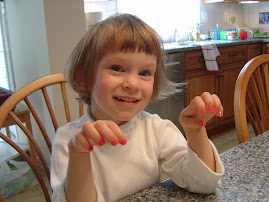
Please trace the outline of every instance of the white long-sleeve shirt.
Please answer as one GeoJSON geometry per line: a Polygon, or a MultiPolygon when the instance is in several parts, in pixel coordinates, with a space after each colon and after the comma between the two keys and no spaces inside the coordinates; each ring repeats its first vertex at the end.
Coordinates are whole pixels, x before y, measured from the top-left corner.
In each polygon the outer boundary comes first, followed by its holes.
{"type": "MultiPolygon", "coordinates": [[[[97,194],[97,201],[117,201],[160,182],[160,170],[164,171],[178,186],[185,188],[193,192],[204,193],[209,193],[214,192],[224,172],[224,168],[217,151],[214,145],[212,144],[216,162],[216,172],[213,172],[197,155],[188,145],[183,135],[171,121],[162,119],[157,115],[153,115],[143,111],[127,122],[120,127],[127,139],[127,144],[114,146],[107,144],[101,147],[95,145],[93,150],[90,154],[91,162],[97,194]]],[[[68,142],[80,129],[82,124],[86,121],[95,122],[86,112],[78,121],[69,123],[58,129],[57,133],[53,142],[51,166],[51,185],[53,189],[53,201],[63,202],[66,201],[64,190],[64,182],[67,171],[68,161],[68,142]]]]}

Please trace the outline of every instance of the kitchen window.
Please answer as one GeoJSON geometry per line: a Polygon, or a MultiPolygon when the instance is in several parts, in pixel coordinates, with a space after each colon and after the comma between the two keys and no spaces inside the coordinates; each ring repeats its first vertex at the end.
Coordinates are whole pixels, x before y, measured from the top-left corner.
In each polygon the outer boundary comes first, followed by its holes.
{"type": "Polygon", "coordinates": [[[187,0],[183,1],[179,0],[168,0],[164,1],[148,0],[147,1],[141,0],[117,0],[117,9],[119,13],[128,13],[136,15],[142,19],[151,26],[159,32],[165,42],[174,41],[175,37],[175,33],[179,34],[182,40],[188,40],[188,31],[192,30],[194,25],[200,22],[200,0],[187,0]]]}
{"type": "Polygon", "coordinates": [[[0,2],[0,73],[0,87],[14,91],[15,89],[14,77],[13,68],[9,43],[9,39],[7,25],[8,27],[5,9],[5,2],[0,2]]]}

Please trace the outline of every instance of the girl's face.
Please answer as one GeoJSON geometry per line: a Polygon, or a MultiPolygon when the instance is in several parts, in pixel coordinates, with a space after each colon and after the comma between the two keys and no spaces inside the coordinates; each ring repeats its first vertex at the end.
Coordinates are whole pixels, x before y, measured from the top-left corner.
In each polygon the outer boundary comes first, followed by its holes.
{"type": "Polygon", "coordinates": [[[122,52],[118,52],[109,54],[103,58],[102,58],[97,67],[95,80],[91,94],[91,115],[94,120],[110,120],[120,125],[129,120],[145,108],[149,101],[153,92],[154,76],[156,69],[157,60],[156,56],[148,55],[143,52],[126,53],[122,52]]]}

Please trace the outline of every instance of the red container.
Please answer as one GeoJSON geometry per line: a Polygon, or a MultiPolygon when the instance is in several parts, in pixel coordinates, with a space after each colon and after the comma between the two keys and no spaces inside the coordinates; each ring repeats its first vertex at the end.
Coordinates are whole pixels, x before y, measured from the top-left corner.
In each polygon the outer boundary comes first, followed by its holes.
{"type": "Polygon", "coordinates": [[[240,31],[240,38],[241,40],[245,40],[247,36],[247,31],[240,31]]]}

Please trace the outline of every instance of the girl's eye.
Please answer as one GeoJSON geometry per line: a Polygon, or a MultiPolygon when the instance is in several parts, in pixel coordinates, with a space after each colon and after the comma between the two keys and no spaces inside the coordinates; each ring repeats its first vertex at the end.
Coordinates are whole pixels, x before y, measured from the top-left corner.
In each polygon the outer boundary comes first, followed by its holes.
{"type": "Polygon", "coordinates": [[[138,74],[141,76],[149,76],[151,74],[147,71],[143,71],[138,74]]]}
{"type": "Polygon", "coordinates": [[[118,66],[112,66],[111,69],[118,72],[123,72],[122,68],[118,66]]]}

